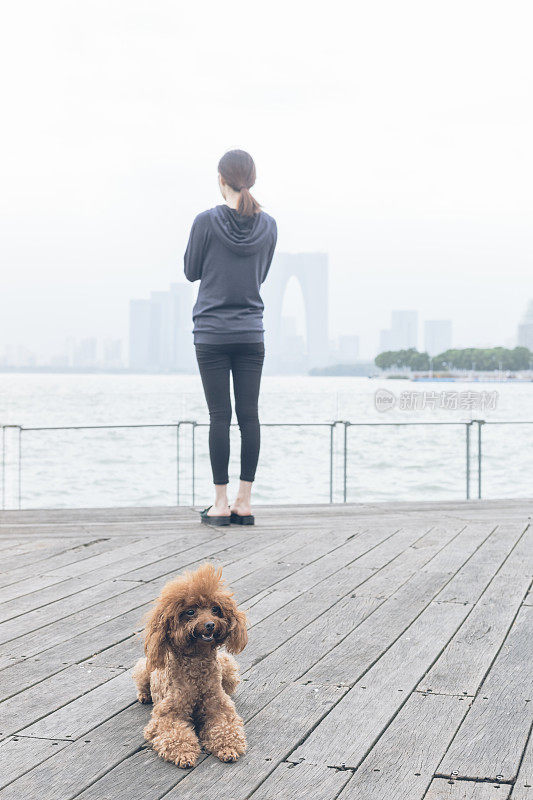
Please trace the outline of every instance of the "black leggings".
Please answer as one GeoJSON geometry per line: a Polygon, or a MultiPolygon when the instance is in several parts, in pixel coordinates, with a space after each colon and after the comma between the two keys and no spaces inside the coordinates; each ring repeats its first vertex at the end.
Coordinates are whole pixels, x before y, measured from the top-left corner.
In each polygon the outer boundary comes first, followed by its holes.
{"type": "Polygon", "coordinates": [[[254,481],[260,447],[260,428],[258,414],[258,398],[265,350],[263,343],[236,343],[232,344],[195,344],[195,350],[210,417],[209,442],[210,456],[214,485],[229,483],[228,470],[230,447],[229,431],[232,413],[229,376],[232,371],[236,414],[241,433],[241,481],[254,481]]]}

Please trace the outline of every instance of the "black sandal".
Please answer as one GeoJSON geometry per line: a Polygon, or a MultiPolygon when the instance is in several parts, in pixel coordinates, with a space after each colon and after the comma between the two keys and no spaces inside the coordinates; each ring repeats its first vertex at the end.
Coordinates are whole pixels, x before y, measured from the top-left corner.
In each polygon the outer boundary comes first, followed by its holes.
{"type": "Polygon", "coordinates": [[[225,526],[230,525],[230,516],[209,516],[207,512],[209,511],[212,506],[209,506],[200,512],[201,521],[203,524],[215,526],[225,526]]]}
{"type": "Polygon", "coordinates": [[[244,516],[240,515],[235,512],[231,512],[230,520],[232,524],[247,525],[255,525],[255,519],[253,515],[248,515],[244,516]]]}

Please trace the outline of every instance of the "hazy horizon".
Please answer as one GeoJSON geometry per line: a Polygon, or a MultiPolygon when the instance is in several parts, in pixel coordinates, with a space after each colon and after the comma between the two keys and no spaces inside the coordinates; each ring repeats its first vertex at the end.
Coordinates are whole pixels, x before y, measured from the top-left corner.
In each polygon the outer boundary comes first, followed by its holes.
{"type": "MultiPolygon", "coordinates": [[[[224,150],[240,146],[252,152],[258,166],[257,198],[278,221],[280,252],[320,251],[329,253],[330,336],[359,335],[361,359],[376,353],[380,329],[389,327],[391,309],[417,309],[420,319],[452,319],[454,346],[510,345],[532,292],[532,180],[533,111],[531,101],[532,62],[527,3],[492,4],[451,2],[439,7],[422,2],[318,5],[272,2],[267,6],[207,2],[195,7],[167,2],[94,2],[87,5],[30,0],[6,7],[0,32],[4,123],[1,136],[2,199],[0,345],[20,345],[53,355],[68,337],[127,338],[128,301],[183,280],[182,259],[192,219],[199,212],[220,202],[215,167],[224,150]]],[[[296,287],[290,285],[286,300],[302,328],[302,304],[296,287]]]]}

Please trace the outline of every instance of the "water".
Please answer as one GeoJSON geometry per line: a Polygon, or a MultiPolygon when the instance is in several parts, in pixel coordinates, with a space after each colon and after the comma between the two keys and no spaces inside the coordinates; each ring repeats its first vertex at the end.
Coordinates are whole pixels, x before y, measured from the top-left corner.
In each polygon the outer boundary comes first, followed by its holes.
{"type": "MultiPolygon", "coordinates": [[[[173,505],[192,502],[192,427],[185,425],[180,430],[180,470],[176,468],[177,438],[176,427],[146,429],[82,431],[23,431],[20,496],[24,507],[80,507],[139,505],[173,505]]],[[[488,421],[533,420],[533,383],[424,383],[358,378],[285,376],[264,378],[260,406],[261,422],[300,422],[329,423],[336,419],[357,422],[463,422],[477,417],[488,421]],[[395,393],[396,407],[381,413],[374,407],[377,390],[395,393]],[[463,408],[439,408],[445,391],[448,405],[458,399],[463,408]],[[420,408],[400,408],[401,397],[405,407],[416,401],[420,408]],[[490,407],[477,408],[482,401],[490,407]]],[[[174,424],[184,419],[206,424],[208,417],[198,376],[4,374],[0,376],[0,423],[27,427],[130,424],[174,424]]],[[[465,425],[459,425],[396,427],[392,426],[350,427],[347,432],[347,501],[372,501],[465,499],[465,425]]],[[[330,502],[330,426],[262,428],[262,450],[255,488],[256,503],[330,502]]],[[[533,425],[485,425],[482,432],[482,497],[531,497],[533,425]]],[[[195,430],[195,503],[210,503],[212,490],[207,443],[207,426],[195,430]]],[[[18,503],[18,431],[6,430],[6,467],[4,481],[4,506],[14,508],[18,503]]],[[[333,498],[342,501],[344,465],[343,442],[344,425],[333,429],[333,498]]],[[[239,444],[238,429],[232,429],[231,488],[237,483],[239,444]]],[[[473,426],[471,448],[472,498],[477,491],[477,426],[473,426]]]]}

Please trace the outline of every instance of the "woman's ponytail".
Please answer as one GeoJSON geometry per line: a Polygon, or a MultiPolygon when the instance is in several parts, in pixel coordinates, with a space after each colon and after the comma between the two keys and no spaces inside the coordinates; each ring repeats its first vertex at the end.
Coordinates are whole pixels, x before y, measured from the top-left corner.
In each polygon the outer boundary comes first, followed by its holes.
{"type": "Polygon", "coordinates": [[[251,194],[249,190],[255,183],[256,177],[256,171],[254,162],[251,156],[246,151],[240,150],[230,150],[220,160],[218,167],[218,171],[226,183],[236,191],[240,192],[237,209],[238,213],[244,216],[252,216],[260,211],[261,208],[259,204],[251,194]]]}
{"type": "Polygon", "coordinates": [[[252,195],[247,187],[243,186],[240,191],[240,196],[237,208],[238,213],[244,216],[252,216],[260,211],[260,206],[259,204],[252,195]]]}

